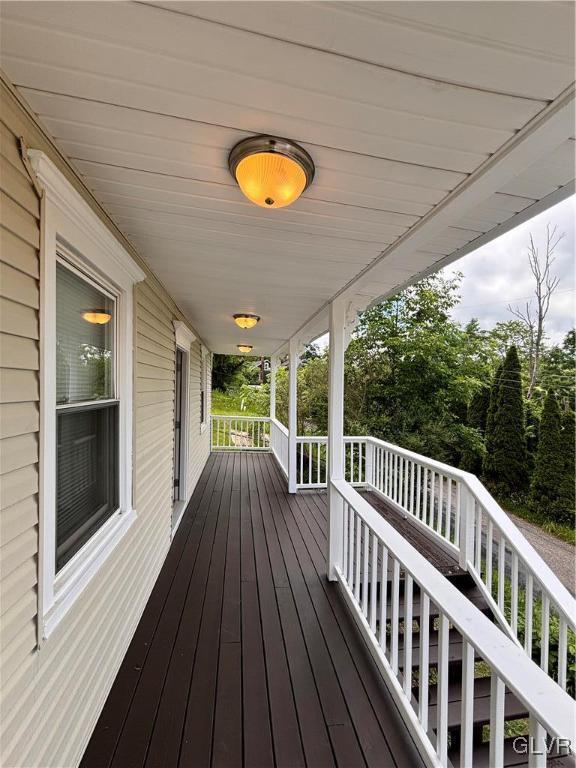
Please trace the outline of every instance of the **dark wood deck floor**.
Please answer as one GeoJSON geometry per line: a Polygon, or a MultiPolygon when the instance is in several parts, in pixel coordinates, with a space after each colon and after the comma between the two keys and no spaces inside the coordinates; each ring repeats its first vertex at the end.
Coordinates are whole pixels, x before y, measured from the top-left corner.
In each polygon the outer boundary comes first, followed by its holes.
{"type": "Polygon", "coordinates": [[[245,766],[256,768],[339,765],[347,768],[404,766],[417,768],[423,764],[335,585],[325,579],[326,521],[326,494],[317,493],[290,494],[271,454],[212,454],[186,512],[83,759],[82,768],[245,766]]]}

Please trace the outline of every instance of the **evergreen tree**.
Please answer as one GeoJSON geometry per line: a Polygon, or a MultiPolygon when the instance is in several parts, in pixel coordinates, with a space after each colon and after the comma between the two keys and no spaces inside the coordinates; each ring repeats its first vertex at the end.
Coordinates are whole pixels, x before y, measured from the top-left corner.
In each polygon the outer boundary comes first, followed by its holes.
{"type": "Polygon", "coordinates": [[[482,470],[487,479],[493,479],[493,460],[494,442],[493,444],[495,416],[497,408],[500,379],[502,375],[503,363],[500,363],[497,369],[490,389],[489,400],[489,404],[486,416],[485,429],[485,451],[482,470]]]}
{"type": "Polygon", "coordinates": [[[460,462],[460,467],[466,471],[476,474],[481,474],[484,454],[484,449],[482,437],[485,431],[487,414],[489,406],[491,388],[488,386],[483,386],[474,393],[467,409],[467,416],[466,420],[467,426],[472,428],[478,432],[480,438],[477,444],[468,443],[462,454],[460,462]]]}
{"type": "Polygon", "coordinates": [[[530,499],[531,505],[546,515],[550,514],[559,499],[560,486],[564,477],[566,464],[561,437],[562,431],[561,415],[557,400],[554,392],[550,389],[545,400],[540,425],[540,431],[538,449],[536,455],[535,466],[530,489],[530,499]]]}
{"type": "Polygon", "coordinates": [[[491,469],[491,479],[499,490],[504,493],[511,493],[524,490],[528,482],[526,439],[520,362],[516,348],[512,345],[506,356],[499,381],[498,393],[493,423],[491,469]]]}
{"type": "Polygon", "coordinates": [[[554,515],[560,521],[574,524],[575,520],[576,504],[575,450],[576,446],[576,431],[575,412],[570,407],[562,418],[561,449],[564,461],[563,474],[559,487],[558,498],[553,508],[554,515]]]}
{"type": "Polygon", "coordinates": [[[488,386],[483,386],[475,392],[468,406],[467,417],[467,421],[468,425],[477,429],[483,434],[485,434],[488,411],[490,404],[491,388],[488,386]]]}

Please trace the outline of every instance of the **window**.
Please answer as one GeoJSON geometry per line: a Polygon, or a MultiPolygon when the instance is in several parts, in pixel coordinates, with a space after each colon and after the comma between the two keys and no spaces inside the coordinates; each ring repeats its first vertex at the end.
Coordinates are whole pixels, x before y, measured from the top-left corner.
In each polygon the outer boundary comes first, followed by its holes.
{"type": "Polygon", "coordinates": [[[56,571],[60,570],[118,508],[118,418],[119,402],[116,396],[115,366],[116,342],[115,326],[116,302],[114,297],[62,261],[58,261],[56,272],[56,371],[57,447],[56,466],[56,571]]]}
{"type": "Polygon", "coordinates": [[[41,222],[40,322],[41,326],[40,364],[41,376],[39,561],[40,565],[38,591],[39,643],[40,647],[94,578],[108,579],[112,575],[103,566],[137,518],[132,502],[132,325],[134,284],[144,279],[145,274],[70,183],[41,151],[29,150],[29,159],[44,193],[41,222]]]}

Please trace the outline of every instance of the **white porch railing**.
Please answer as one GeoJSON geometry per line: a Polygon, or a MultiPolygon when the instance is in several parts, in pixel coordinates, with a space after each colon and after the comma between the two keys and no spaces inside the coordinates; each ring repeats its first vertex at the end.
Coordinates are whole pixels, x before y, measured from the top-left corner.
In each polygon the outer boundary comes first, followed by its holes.
{"type": "Polygon", "coordinates": [[[529,659],[520,647],[502,635],[501,631],[447,580],[362,497],[345,480],[336,480],[331,485],[342,499],[341,520],[334,530],[337,542],[336,574],[353,615],[413,734],[430,765],[449,766],[448,752],[449,643],[458,638],[462,644],[462,686],[460,767],[473,767],[473,748],[475,660],[481,660],[490,673],[490,766],[503,766],[506,689],[512,691],[529,712],[529,729],[536,750],[528,756],[530,766],[546,766],[545,738],[549,736],[575,743],[574,702],[548,675],[529,659]],[[429,666],[436,667],[436,717],[429,723],[429,666]],[[418,617],[418,639],[416,643],[413,617],[418,617]],[[430,623],[431,606],[437,615],[435,622],[430,623]]]}
{"type": "MultiPolygon", "coordinates": [[[[296,438],[297,446],[297,488],[302,489],[323,488],[327,487],[328,463],[327,437],[305,436],[296,438]]],[[[354,486],[361,486],[366,484],[366,438],[345,437],[345,479],[354,486]]]]}
{"type": "Polygon", "coordinates": [[[270,448],[285,476],[288,477],[288,463],[289,441],[289,434],[288,430],[281,422],[273,418],[270,421],[270,448]]]}
{"type": "Polygon", "coordinates": [[[250,451],[259,450],[270,451],[270,419],[266,417],[244,417],[212,415],[211,420],[211,450],[243,450],[250,451]]]}

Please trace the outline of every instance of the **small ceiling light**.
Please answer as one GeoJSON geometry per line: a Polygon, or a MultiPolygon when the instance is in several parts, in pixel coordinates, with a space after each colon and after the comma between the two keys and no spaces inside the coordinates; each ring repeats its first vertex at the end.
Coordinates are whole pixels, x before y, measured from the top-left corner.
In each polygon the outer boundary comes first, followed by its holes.
{"type": "Polygon", "coordinates": [[[241,344],[236,346],[241,353],[248,353],[252,351],[253,347],[252,345],[247,345],[241,344]]]}
{"type": "Polygon", "coordinates": [[[238,313],[233,316],[235,322],[240,328],[245,329],[251,329],[259,322],[260,318],[259,316],[252,314],[242,313],[238,313]]]}
{"type": "Polygon", "coordinates": [[[112,314],[102,309],[92,309],[90,310],[84,311],[80,314],[84,320],[92,324],[96,324],[103,325],[108,323],[112,319],[112,314]]]}
{"type": "Polygon", "coordinates": [[[248,138],[238,143],[231,151],[229,157],[229,169],[245,196],[254,203],[265,208],[280,208],[291,204],[299,197],[311,183],[314,177],[315,170],[313,161],[309,153],[297,144],[287,139],[263,135],[248,138]]]}

